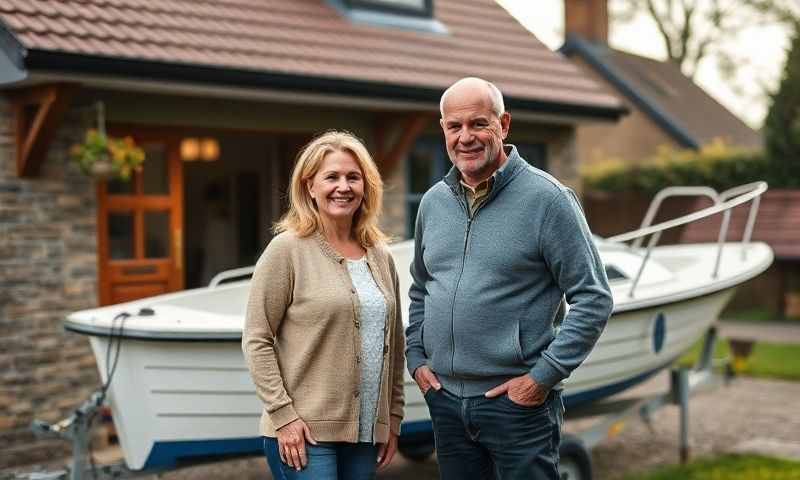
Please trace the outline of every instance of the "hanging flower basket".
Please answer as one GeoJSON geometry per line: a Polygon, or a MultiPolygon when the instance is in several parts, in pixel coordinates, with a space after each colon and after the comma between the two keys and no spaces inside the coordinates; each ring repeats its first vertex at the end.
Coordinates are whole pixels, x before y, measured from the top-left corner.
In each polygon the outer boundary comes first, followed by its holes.
{"type": "Polygon", "coordinates": [[[132,137],[114,138],[106,135],[105,130],[104,108],[102,103],[97,103],[98,129],[89,129],[86,133],[83,143],[74,145],[69,151],[72,159],[84,173],[100,180],[115,179],[128,181],[134,171],[140,171],[145,158],[144,150],[137,146],[132,137]]]}
{"type": "Polygon", "coordinates": [[[70,151],[72,159],[85,174],[101,179],[115,178],[125,181],[129,180],[133,171],[140,171],[145,158],[144,151],[136,145],[131,136],[120,139],[109,137],[91,128],[86,134],[84,142],[73,146],[70,151]]]}

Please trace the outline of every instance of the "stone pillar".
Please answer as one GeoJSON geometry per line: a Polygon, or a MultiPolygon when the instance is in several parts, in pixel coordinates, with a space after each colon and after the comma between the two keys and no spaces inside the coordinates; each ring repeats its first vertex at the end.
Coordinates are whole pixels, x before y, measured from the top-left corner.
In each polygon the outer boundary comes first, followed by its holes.
{"type": "Polygon", "coordinates": [[[383,172],[385,190],[384,190],[383,213],[381,221],[381,228],[395,240],[405,239],[407,234],[406,225],[406,161],[404,159],[397,163],[391,172],[383,172]]]}

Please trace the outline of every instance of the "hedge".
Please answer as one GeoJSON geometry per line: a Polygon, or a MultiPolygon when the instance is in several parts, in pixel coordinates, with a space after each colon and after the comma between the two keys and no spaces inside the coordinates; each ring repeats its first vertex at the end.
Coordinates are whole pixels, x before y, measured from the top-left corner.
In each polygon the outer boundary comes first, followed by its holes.
{"type": "Polygon", "coordinates": [[[800,171],[787,173],[787,166],[769,158],[761,151],[730,147],[719,139],[697,150],[680,150],[668,147],[660,147],[654,157],[635,164],[625,163],[618,160],[607,160],[582,167],[581,174],[584,185],[587,190],[610,192],[636,191],[648,194],[652,194],[668,186],[685,185],[697,185],[710,186],[719,191],[736,186],[760,180],[768,181],[770,188],[800,188],[800,171]]]}

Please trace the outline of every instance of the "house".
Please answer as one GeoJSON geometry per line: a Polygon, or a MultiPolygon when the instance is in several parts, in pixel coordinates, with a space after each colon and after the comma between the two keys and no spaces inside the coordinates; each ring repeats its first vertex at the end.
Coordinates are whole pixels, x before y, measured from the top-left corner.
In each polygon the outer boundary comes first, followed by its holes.
{"type": "Polygon", "coordinates": [[[608,159],[637,162],[652,156],[658,147],[664,145],[676,148],[696,149],[719,137],[732,145],[756,148],[762,148],[762,137],[719,103],[682,73],[678,65],[669,61],[660,61],[636,55],[612,48],[608,44],[609,22],[607,0],[565,0],[565,22],[566,40],[560,51],[581,66],[591,78],[596,80],[624,103],[631,113],[616,124],[592,125],[582,126],[578,129],[577,150],[582,162],[590,163],[608,159]]]}
{"type": "Polygon", "coordinates": [[[625,112],[623,105],[577,67],[544,46],[492,0],[242,0],[235,2],[191,2],[180,0],[8,0],[0,6],[0,268],[0,467],[41,461],[66,452],[61,441],[35,440],[27,427],[34,417],[52,421],[62,418],[99,384],[87,339],[63,332],[61,321],[69,311],[203,285],[215,270],[252,264],[271,237],[269,227],[285,210],[284,196],[296,151],[317,133],[332,128],[349,129],[364,139],[376,159],[387,185],[384,225],[394,237],[408,236],[421,194],[448,168],[438,129],[438,101],[443,89],[460,77],[475,75],[494,81],[506,95],[506,106],[513,116],[511,139],[528,159],[577,187],[576,126],[585,122],[614,122],[625,112]],[[81,141],[87,129],[103,124],[113,136],[131,136],[146,152],[144,168],[129,181],[98,181],[81,173],[68,157],[69,146],[81,141]]]}

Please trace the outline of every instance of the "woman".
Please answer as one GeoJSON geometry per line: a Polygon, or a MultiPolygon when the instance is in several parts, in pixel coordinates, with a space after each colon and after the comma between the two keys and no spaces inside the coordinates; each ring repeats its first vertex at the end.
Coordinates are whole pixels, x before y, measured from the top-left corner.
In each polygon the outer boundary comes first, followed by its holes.
{"type": "Polygon", "coordinates": [[[260,425],[269,466],[275,479],[369,479],[394,456],[403,412],[403,336],[397,272],[377,223],[382,199],[382,180],[364,144],[348,133],[333,131],[314,139],[301,151],[291,181],[289,211],[276,226],[277,235],[269,244],[257,263],[252,282],[243,335],[243,351],[264,409],[260,425]]]}

